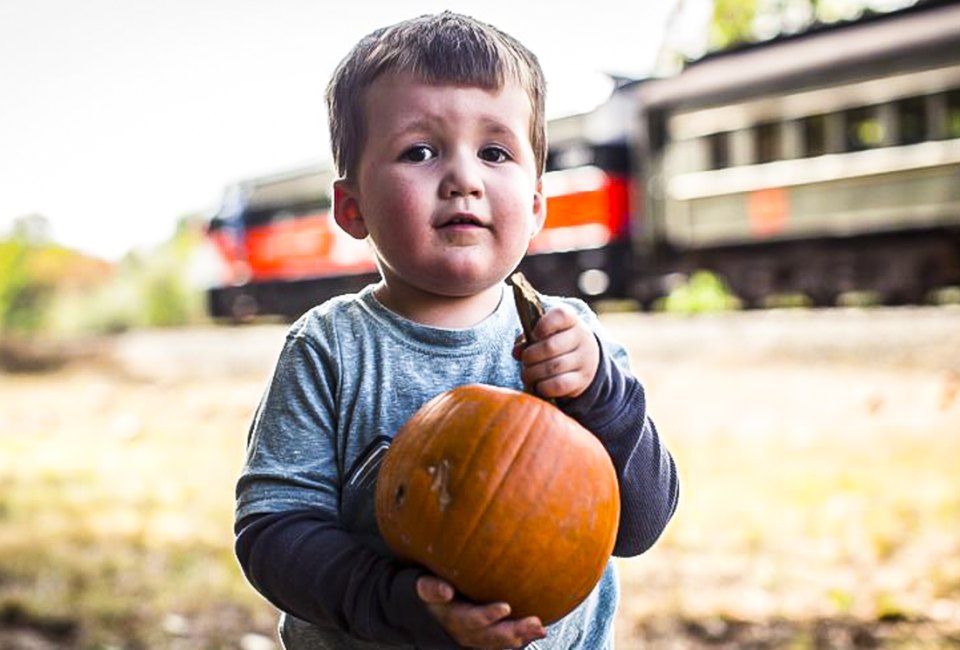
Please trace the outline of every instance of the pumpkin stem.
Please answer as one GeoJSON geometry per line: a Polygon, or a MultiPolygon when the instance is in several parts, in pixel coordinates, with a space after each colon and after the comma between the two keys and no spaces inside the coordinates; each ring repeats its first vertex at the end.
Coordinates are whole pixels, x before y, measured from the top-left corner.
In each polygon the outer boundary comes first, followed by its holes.
{"type": "Polygon", "coordinates": [[[527,344],[533,341],[533,331],[539,319],[544,313],[544,308],[537,292],[521,272],[516,272],[509,278],[513,288],[514,299],[527,344]]]}
{"type": "MultiPolygon", "coordinates": [[[[542,302],[538,293],[521,272],[515,272],[510,278],[517,311],[520,319],[526,345],[534,341],[533,331],[540,318],[545,312],[542,302]]],[[[532,385],[525,384],[524,391],[529,394],[539,396],[532,385]]],[[[546,399],[549,403],[556,404],[554,399],[546,399]]]]}

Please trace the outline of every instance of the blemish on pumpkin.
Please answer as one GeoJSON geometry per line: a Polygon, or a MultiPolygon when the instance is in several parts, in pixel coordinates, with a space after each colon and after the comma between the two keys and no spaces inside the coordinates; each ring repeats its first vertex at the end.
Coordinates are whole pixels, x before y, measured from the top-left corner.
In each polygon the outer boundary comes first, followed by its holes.
{"type": "Polygon", "coordinates": [[[427,473],[432,477],[430,491],[437,494],[438,504],[440,512],[443,512],[452,500],[448,487],[449,473],[449,461],[444,459],[437,465],[431,465],[426,468],[427,473]]]}
{"type": "Polygon", "coordinates": [[[395,499],[395,507],[401,507],[405,499],[405,485],[401,484],[396,490],[395,499]]]}

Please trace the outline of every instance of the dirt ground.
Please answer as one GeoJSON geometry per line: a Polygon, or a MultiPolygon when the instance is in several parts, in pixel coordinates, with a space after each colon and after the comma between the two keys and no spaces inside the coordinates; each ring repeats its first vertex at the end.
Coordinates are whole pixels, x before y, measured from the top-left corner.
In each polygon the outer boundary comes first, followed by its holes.
{"type": "MultiPolygon", "coordinates": [[[[643,557],[620,560],[623,599],[617,622],[619,648],[723,648],[960,647],[960,337],[960,308],[749,312],[689,317],[610,312],[601,321],[629,349],[634,369],[646,385],[649,409],[677,461],[683,488],[680,508],[663,539],[643,557]]],[[[129,333],[100,343],[84,362],[39,375],[0,375],[0,484],[10,487],[9,504],[0,493],[0,551],[24,553],[38,538],[95,544],[145,534],[157,548],[198,544],[229,557],[230,483],[241,457],[246,425],[283,339],[283,324],[129,333]],[[37,474],[76,473],[85,463],[126,483],[131,510],[113,506],[90,478],[98,510],[64,510],[39,520],[16,515],[38,488],[37,474]],[[161,497],[152,483],[135,477],[179,464],[161,497]],[[198,459],[185,461],[163,455],[171,442],[179,449],[189,446],[198,459]],[[138,489],[151,507],[149,516],[136,514],[138,489]],[[208,504],[199,496],[213,490],[221,496],[208,504]],[[125,455],[143,446],[145,457],[125,455]],[[77,537],[78,516],[87,528],[77,537]]],[[[271,647],[272,611],[246,595],[239,604],[205,610],[202,603],[170,605],[173,613],[142,623],[156,630],[135,632],[139,641],[114,647],[271,647]]],[[[43,581],[30,573],[29,562],[0,563],[0,648],[92,647],[83,611],[65,619],[68,601],[42,616],[35,611],[43,581]],[[59,638],[34,622],[64,622],[59,638]]],[[[218,593],[246,593],[249,589],[227,566],[218,593]]],[[[178,603],[177,598],[156,596],[159,603],[178,603]]]]}
{"type": "Polygon", "coordinates": [[[680,509],[665,536],[649,554],[621,563],[625,595],[619,619],[622,647],[669,648],[840,648],[873,647],[934,648],[960,647],[960,395],[960,311],[951,308],[756,312],[691,319],[610,314],[604,321],[629,346],[635,368],[647,385],[650,409],[677,458],[683,485],[680,509]]]}

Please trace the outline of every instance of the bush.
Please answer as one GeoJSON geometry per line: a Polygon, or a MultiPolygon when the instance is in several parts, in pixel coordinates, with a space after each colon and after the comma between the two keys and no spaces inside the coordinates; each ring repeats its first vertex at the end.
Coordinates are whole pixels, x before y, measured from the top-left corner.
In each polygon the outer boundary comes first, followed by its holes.
{"type": "Polygon", "coordinates": [[[681,283],[676,287],[664,298],[658,301],[657,308],[666,312],[691,314],[724,311],[738,308],[740,304],[738,299],[730,292],[726,284],[721,277],[711,272],[701,270],[693,273],[686,281],[681,283]]]}
{"type": "Polygon", "coordinates": [[[34,269],[39,250],[37,246],[22,238],[17,236],[4,240],[0,240],[0,335],[23,334],[33,333],[42,327],[47,307],[53,292],[53,286],[45,279],[38,276],[34,269]]]}
{"type": "Polygon", "coordinates": [[[182,218],[170,240],[150,250],[132,252],[115,265],[49,242],[46,219],[34,215],[18,221],[9,235],[0,238],[0,334],[6,338],[69,337],[117,332],[144,326],[164,327],[186,325],[204,321],[206,317],[201,293],[190,286],[187,271],[201,236],[197,219],[182,218]]]}

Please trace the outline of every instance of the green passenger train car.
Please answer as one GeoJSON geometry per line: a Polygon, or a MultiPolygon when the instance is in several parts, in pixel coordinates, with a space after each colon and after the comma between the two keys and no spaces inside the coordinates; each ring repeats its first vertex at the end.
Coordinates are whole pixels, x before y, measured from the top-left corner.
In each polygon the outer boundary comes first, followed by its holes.
{"type": "Polygon", "coordinates": [[[923,302],[936,289],[960,283],[960,2],[938,2],[840,27],[826,28],[699,60],[674,77],[642,84],[635,90],[643,115],[642,141],[637,142],[648,200],[646,222],[633,232],[638,253],[645,261],[634,285],[637,296],[647,301],[663,293],[663,278],[702,267],[720,273],[748,305],[760,305],[771,295],[800,292],[817,304],[832,304],[847,291],[870,292],[886,303],[923,302]]]}

